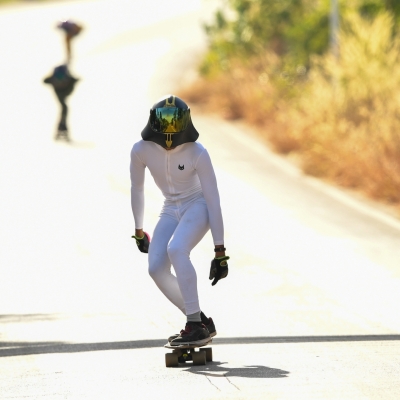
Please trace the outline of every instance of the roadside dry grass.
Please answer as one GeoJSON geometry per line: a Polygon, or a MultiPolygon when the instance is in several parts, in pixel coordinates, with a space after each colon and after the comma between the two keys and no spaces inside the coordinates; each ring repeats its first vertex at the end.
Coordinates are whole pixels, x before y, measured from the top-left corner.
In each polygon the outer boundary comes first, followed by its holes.
{"type": "Polygon", "coordinates": [[[0,0],[0,7],[4,5],[16,3],[21,1],[19,0],[0,0]]]}
{"type": "Polygon", "coordinates": [[[0,0],[0,7],[3,5],[15,3],[25,4],[30,3],[35,3],[47,1],[55,1],[53,0],[0,0]]]}
{"type": "Polygon", "coordinates": [[[216,74],[201,78],[181,94],[190,103],[201,104],[214,112],[218,110],[225,118],[236,119],[240,118],[258,127],[260,134],[280,153],[294,155],[306,173],[333,181],[342,186],[359,190],[374,199],[400,208],[400,37],[393,37],[393,18],[388,14],[382,14],[373,21],[365,21],[357,15],[348,15],[340,36],[340,61],[335,61],[330,55],[313,59],[307,72],[300,66],[285,71],[281,60],[268,53],[251,60],[231,60],[229,68],[216,74]]]}

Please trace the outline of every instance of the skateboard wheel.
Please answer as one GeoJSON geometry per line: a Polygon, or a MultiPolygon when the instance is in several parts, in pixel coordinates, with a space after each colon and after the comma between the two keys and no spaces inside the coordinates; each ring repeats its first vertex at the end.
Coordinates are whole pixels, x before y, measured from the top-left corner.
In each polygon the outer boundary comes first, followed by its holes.
{"type": "Polygon", "coordinates": [[[206,363],[206,354],[204,351],[200,351],[198,352],[193,352],[192,354],[193,364],[196,365],[205,365],[206,363]]]}
{"type": "Polygon", "coordinates": [[[165,355],[165,359],[166,367],[176,367],[179,365],[178,358],[178,354],[174,353],[166,353],[165,355]]]}
{"type": "Polygon", "coordinates": [[[204,348],[198,349],[202,352],[205,352],[206,356],[206,361],[209,362],[213,361],[212,352],[212,348],[210,347],[208,348],[204,348]]]}

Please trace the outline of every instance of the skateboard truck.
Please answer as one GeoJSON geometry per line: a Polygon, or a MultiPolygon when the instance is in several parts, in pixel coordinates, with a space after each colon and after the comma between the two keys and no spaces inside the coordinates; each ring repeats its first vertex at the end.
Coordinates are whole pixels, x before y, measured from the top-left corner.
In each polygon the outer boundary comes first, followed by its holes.
{"type": "Polygon", "coordinates": [[[174,350],[170,353],[165,353],[165,359],[166,367],[177,367],[181,363],[185,363],[188,361],[192,361],[194,365],[204,365],[208,362],[212,361],[212,347],[203,347],[209,344],[212,340],[210,341],[202,345],[190,345],[172,346],[168,343],[163,347],[174,350]],[[197,347],[200,350],[196,351],[197,347]]]}

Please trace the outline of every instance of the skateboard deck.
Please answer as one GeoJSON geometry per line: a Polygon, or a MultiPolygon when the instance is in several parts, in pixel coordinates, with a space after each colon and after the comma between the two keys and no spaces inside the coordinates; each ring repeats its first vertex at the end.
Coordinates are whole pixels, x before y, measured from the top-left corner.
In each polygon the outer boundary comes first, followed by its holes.
{"type": "Polygon", "coordinates": [[[166,367],[177,367],[181,363],[185,363],[189,361],[192,361],[194,365],[204,365],[208,362],[212,361],[212,347],[204,347],[212,342],[211,337],[209,341],[201,345],[194,345],[184,344],[177,346],[172,346],[168,343],[164,346],[165,348],[172,349],[172,353],[165,353],[165,359],[166,367]]]}

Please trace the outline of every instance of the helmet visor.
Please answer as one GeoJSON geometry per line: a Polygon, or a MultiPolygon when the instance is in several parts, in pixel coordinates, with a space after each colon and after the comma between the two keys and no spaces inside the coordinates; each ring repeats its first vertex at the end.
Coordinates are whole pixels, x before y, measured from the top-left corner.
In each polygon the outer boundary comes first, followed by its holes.
{"type": "Polygon", "coordinates": [[[150,126],[152,130],[158,133],[178,133],[184,131],[187,127],[189,123],[190,119],[190,113],[189,109],[184,109],[176,107],[165,107],[161,108],[156,108],[152,110],[150,114],[150,126]]]}

